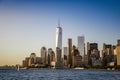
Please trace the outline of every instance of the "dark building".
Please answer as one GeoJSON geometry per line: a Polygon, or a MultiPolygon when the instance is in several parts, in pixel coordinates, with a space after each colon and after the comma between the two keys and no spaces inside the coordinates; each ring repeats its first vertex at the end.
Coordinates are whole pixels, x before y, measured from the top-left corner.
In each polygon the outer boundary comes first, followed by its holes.
{"type": "Polygon", "coordinates": [[[87,46],[87,52],[88,58],[91,54],[91,51],[93,51],[93,49],[98,49],[98,44],[96,43],[89,43],[88,41],[87,46]]]}
{"type": "Polygon", "coordinates": [[[55,68],[62,68],[62,64],[61,55],[61,49],[58,47],[56,47],[56,55],[57,53],[56,59],[56,63],[55,68]]]}
{"type": "Polygon", "coordinates": [[[108,66],[110,64],[108,63],[114,62],[114,52],[115,46],[113,46],[110,44],[105,44],[104,42],[103,46],[102,55],[102,65],[104,66],[108,66]]]}
{"type": "Polygon", "coordinates": [[[49,47],[48,52],[47,59],[49,67],[51,62],[50,61],[50,55],[53,50],[52,49],[51,47],[50,49],[49,47]]]}
{"type": "Polygon", "coordinates": [[[62,60],[64,68],[65,67],[67,67],[67,61],[68,49],[67,47],[63,47],[63,59],[62,60]]]}
{"type": "Polygon", "coordinates": [[[94,66],[96,62],[97,61],[98,61],[100,57],[100,53],[98,49],[98,44],[96,43],[89,43],[88,41],[87,46],[87,51],[88,61],[88,65],[94,66]]]}
{"type": "Polygon", "coordinates": [[[68,39],[68,67],[71,67],[72,63],[72,58],[71,54],[72,50],[72,39],[68,39]]]}

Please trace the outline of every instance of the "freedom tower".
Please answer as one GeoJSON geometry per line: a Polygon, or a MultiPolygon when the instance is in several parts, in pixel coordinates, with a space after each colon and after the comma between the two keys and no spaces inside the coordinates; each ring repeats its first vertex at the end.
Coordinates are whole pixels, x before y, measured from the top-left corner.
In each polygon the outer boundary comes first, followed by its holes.
{"type": "Polygon", "coordinates": [[[62,45],[62,28],[60,26],[60,22],[58,22],[58,27],[56,29],[56,68],[61,68],[62,67],[62,63],[61,65],[62,62],[61,59],[62,45]]]}
{"type": "Polygon", "coordinates": [[[60,48],[61,50],[62,48],[62,28],[60,27],[60,23],[58,23],[58,27],[56,29],[56,47],[60,48]]]}

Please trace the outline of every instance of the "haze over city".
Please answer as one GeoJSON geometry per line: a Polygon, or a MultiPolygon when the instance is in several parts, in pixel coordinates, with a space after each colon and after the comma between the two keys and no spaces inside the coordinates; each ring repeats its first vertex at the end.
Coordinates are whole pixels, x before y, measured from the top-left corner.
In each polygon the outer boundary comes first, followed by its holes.
{"type": "Polygon", "coordinates": [[[88,42],[94,42],[98,43],[99,47],[100,52],[101,51],[103,43],[114,44],[116,45],[117,41],[117,39],[120,39],[120,1],[118,0],[66,0],[29,0],[31,1],[25,0],[10,0],[12,1],[4,0],[0,0],[0,52],[0,65],[10,65],[21,64],[21,62],[25,57],[30,55],[30,53],[34,52],[38,56],[40,56],[40,48],[44,46],[48,49],[48,48],[52,48],[55,52],[55,42],[56,28],[58,25],[58,19],[60,19],[60,25],[63,29],[63,33],[62,46],[67,46],[67,39],[72,37],[73,41],[73,45],[77,45],[77,37],[83,35],[85,36],[85,43],[88,42]]]}

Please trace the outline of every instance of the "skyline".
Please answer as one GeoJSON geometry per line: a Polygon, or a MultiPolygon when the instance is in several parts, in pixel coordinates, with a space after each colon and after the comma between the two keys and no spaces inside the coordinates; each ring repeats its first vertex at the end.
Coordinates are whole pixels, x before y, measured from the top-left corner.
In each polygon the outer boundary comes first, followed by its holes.
{"type": "Polygon", "coordinates": [[[28,0],[23,1],[17,0],[18,1],[14,0],[9,1],[5,0],[1,0],[0,3],[0,38],[1,36],[0,43],[0,55],[1,53],[0,61],[0,65],[3,65],[7,64],[9,65],[21,63],[21,60],[25,58],[23,57],[29,56],[30,53],[35,52],[37,56],[40,56],[40,51],[41,47],[45,46],[47,49],[52,48],[55,52],[55,37],[56,33],[55,29],[56,29],[58,23],[57,22],[60,17],[61,25],[63,32],[62,47],[68,46],[67,45],[67,39],[72,37],[72,41],[73,45],[77,45],[77,37],[83,35],[85,36],[85,43],[88,42],[93,42],[98,43],[99,47],[99,51],[100,50],[102,49],[102,45],[103,43],[116,45],[117,41],[117,39],[120,39],[120,31],[119,33],[120,27],[120,4],[119,6],[120,1],[118,0],[103,0],[105,1],[99,0],[90,0],[92,1],[86,0],[68,0],[70,1],[64,0],[59,0],[61,1],[55,0],[50,0],[52,1],[46,0],[39,0],[41,1],[36,0],[32,0],[28,1],[28,0]]]}

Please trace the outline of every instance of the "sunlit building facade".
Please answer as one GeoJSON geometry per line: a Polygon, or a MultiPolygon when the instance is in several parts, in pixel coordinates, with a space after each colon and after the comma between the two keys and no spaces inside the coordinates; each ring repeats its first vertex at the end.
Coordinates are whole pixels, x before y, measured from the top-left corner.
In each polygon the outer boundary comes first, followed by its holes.
{"type": "Polygon", "coordinates": [[[73,46],[72,49],[72,67],[80,67],[82,64],[82,57],[79,53],[79,50],[75,47],[77,46],[73,46]]]}
{"type": "Polygon", "coordinates": [[[51,53],[50,51],[50,66],[54,68],[55,66],[55,54],[53,50],[51,53]]]}
{"type": "Polygon", "coordinates": [[[37,64],[36,63],[36,54],[35,53],[31,53],[30,58],[30,66],[37,64]]]}
{"type": "Polygon", "coordinates": [[[117,61],[117,65],[120,66],[120,40],[118,40],[116,49],[117,61]]]}

